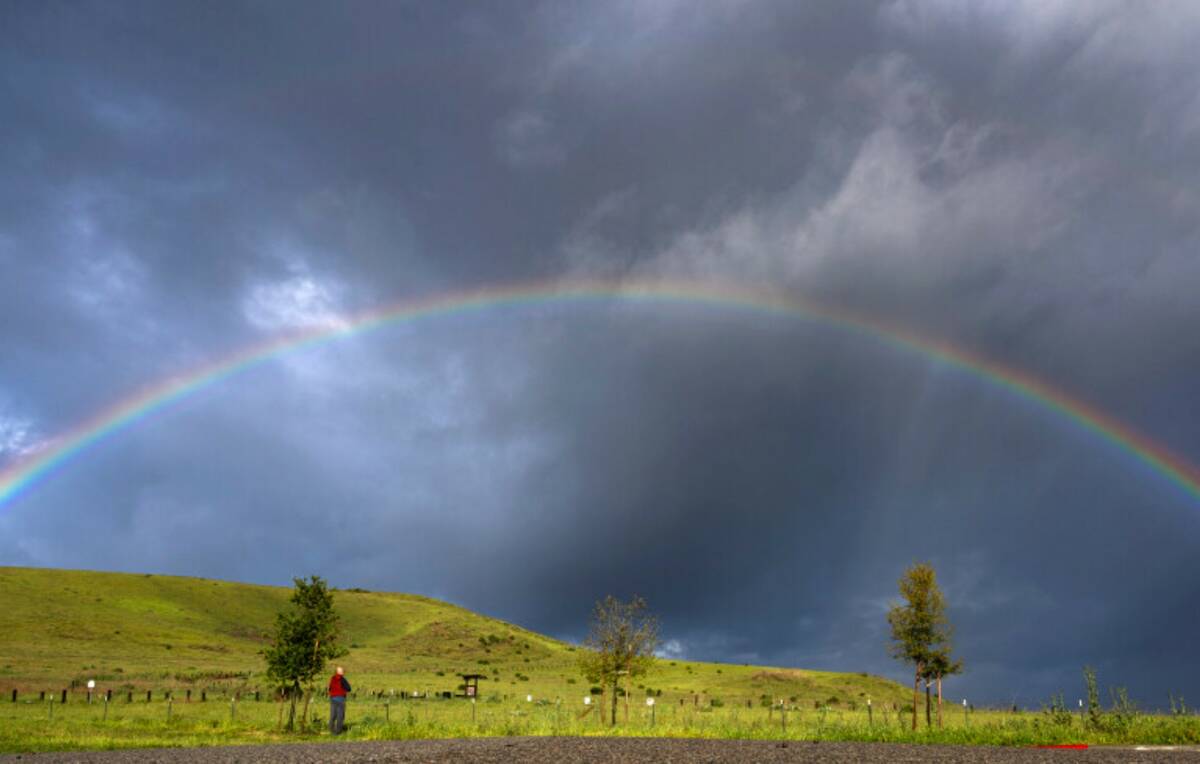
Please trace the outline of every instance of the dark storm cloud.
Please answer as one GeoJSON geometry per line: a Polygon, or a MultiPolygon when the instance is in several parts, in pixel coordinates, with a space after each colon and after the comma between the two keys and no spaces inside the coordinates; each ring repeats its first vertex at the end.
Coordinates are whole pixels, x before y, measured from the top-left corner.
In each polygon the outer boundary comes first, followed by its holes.
{"type": "MultiPolygon", "coordinates": [[[[335,326],[347,313],[417,295],[543,276],[684,277],[774,286],[859,310],[1038,374],[1199,461],[1195,383],[1200,370],[1198,222],[1200,218],[1200,61],[1192,46],[1199,20],[1191,5],[918,3],[724,4],[657,2],[468,7],[444,4],[302,5],[23,4],[6,8],[0,34],[0,164],[0,465],[148,383],[300,326],[335,326]]],[[[984,701],[1037,703],[1054,690],[1074,691],[1084,662],[1152,704],[1199,682],[1183,636],[1196,631],[1196,499],[1056,414],[978,379],[848,332],[792,320],[703,307],[524,306],[388,328],[278,360],[199,394],[84,454],[0,513],[0,562],[162,571],[278,583],[317,570],[338,584],[431,593],[557,635],[580,637],[593,599],[642,592],[663,618],[671,655],[904,674],[886,655],[884,612],[904,565],[928,557],[942,573],[969,671],[951,691],[984,701]]]]}

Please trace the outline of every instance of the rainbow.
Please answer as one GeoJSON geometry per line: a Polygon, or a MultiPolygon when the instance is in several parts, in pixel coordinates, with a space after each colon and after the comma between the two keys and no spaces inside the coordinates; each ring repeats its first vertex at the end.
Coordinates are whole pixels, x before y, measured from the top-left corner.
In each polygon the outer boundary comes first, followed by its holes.
{"type": "Polygon", "coordinates": [[[527,304],[614,300],[657,303],[680,303],[722,306],[813,321],[880,341],[889,346],[922,355],[1008,391],[1070,421],[1183,489],[1192,498],[1200,501],[1200,470],[1162,445],[1103,412],[1033,376],[956,347],[841,308],[772,291],[721,284],[678,281],[628,281],[590,280],[527,283],[457,292],[404,302],[354,315],[332,327],[324,326],[282,336],[145,388],[87,420],[0,471],[0,509],[10,503],[40,481],[82,453],[178,401],[284,355],[390,325],[527,304]]]}

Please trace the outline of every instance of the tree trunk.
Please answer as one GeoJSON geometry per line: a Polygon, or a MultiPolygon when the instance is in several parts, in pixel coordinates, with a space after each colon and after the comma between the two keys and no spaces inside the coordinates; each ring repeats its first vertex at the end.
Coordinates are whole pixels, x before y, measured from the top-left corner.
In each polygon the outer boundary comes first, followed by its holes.
{"type": "Polygon", "coordinates": [[[936,679],[937,685],[937,714],[938,728],[941,729],[943,725],[942,720],[942,676],[939,674],[936,679]]]}
{"type": "Polygon", "coordinates": [[[923,665],[919,662],[916,663],[914,682],[914,691],[912,709],[912,723],[911,727],[913,731],[917,731],[917,710],[919,699],[919,687],[923,665]]]}
{"type": "Polygon", "coordinates": [[[612,695],[611,716],[611,726],[615,727],[617,714],[618,704],[617,690],[618,684],[617,680],[614,678],[611,688],[612,695]]]}
{"type": "Polygon", "coordinates": [[[624,723],[627,727],[629,724],[629,715],[630,689],[630,684],[632,677],[632,672],[627,677],[625,685],[624,710],[624,723]]]}
{"type": "Polygon", "coordinates": [[[304,708],[301,721],[301,730],[307,730],[307,725],[309,717],[308,711],[312,696],[312,689],[311,686],[305,694],[305,699],[304,708]]]}
{"type": "Polygon", "coordinates": [[[932,725],[931,708],[931,681],[928,679],[925,680],[925,712],[927,727],[928,730],[932,725]]]}
{"type": "Polygon", "coordinates": [[[297,687],[289,690],[289,711],[288,720],[286,728],[287,731],[294,731],[294,725],[296,706],[296,691],[297,687]]]}

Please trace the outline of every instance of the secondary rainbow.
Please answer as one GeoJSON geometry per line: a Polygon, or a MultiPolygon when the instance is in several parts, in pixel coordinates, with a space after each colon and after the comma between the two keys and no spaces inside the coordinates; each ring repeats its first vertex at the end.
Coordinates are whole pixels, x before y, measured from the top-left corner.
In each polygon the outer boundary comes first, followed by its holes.
{"type": "Polygon", "coordinates": [[[1200,470],[1164,446],[1092,406],[1027,373],[1000,364],[976,354],[845,309],[768,290],[704,282],[591,280],[526,283],[444,294],[400,303],[354,315],[337,324],[285,335],[150,386],[99,413],[0,471],[0,509],[67,462],[175,402],[283,355],[385,326],[455,314],[492,310],[528,304],[592,300],[713,305],[805,319],[869,337],[900,349],[915,352],[1005,389],[1067,419],[1173,482],[1193,499],[1200,501],[1200,470]]]}

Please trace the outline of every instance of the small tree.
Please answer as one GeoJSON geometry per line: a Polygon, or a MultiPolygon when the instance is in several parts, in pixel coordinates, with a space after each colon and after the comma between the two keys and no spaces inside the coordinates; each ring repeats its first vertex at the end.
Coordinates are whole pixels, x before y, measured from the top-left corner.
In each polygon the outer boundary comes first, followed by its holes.
{"type": "Polygon", "coordinates": [[[279,686],[290,701],[287,729],[293,731],[297,701],[302,694],[306,697],[301,720],[305,723],[313,689],[311,685],[316,676],[323,672],[327,661],[345,655],[347,651],[338,646],[338,617],[333,606],[333,596],[322,579],[314,575],[309,580],[294,578],[295,590],[290,599],[290,606],[277,614],[272,644],[262,651],[268,665],[267,676],[279,686]],[[302,688],[309,685],[307,694],[302,688]]]}
{"type": "Polygon", "coordinates": [[[937,584],[935,570],[927,563],[917,563],[908,568],[899,581],[899,590],[905,602],[892,604],[887,616],[892,636],[891,655],[914,665],[914,689],[912,711],[912,729],[917,730],[917,709],[919,704],[920,682],[926,676],[927,668],[937,649],[949,639],[949,627],[945,612],[945,600],[937,584]]]}
{"type": "Polygon", "coordinates": [[[647,673],[654,663],[654,652],[659,645],[658,620],[648,613],[645,601],[636,596],[627,604],[610,595],[595,604],[589,633],[583,644],[584,649],[578,657],[580,669],[588,681],[610,689],[612,701],[611,725],[616,724],[618,685],[621,677],[625,675],[629,680],[647,673]]]}

